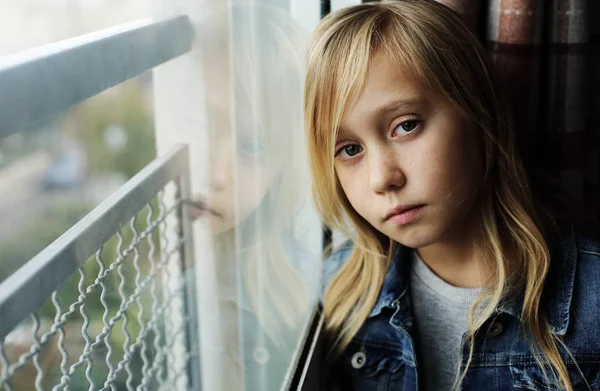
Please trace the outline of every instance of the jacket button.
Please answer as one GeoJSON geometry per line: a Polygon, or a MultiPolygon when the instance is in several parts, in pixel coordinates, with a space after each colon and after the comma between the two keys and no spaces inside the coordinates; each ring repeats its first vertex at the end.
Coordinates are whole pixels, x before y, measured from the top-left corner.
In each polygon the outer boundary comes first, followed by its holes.
{"type": "Polygon", "coordinates": [[[361,352],[356,352],[353,356],[351,360],[351,364],[354,369],[361,369],[366,363],[366,357],[365,353],[361,352]]]}
{"type": "Polygon", "coordinates": [[[266,364],[269,360],[270,359],[270,355],[267,349],[263,347],[257,347],[253,352],[253,358],[255,362],[262,365],[266,364]]]}
{"type": "Polygon", "coordinates": [[[504,331],[504,327],[502,323],[498,321],[494,321],[490,326],[487,333],[487,336],[493,337],[497,337],[498,336],[504,331]]]}

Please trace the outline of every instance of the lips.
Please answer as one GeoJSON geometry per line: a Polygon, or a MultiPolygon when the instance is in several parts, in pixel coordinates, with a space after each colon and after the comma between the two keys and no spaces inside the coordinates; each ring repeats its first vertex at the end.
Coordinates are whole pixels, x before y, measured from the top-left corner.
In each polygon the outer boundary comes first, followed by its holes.
{"type": "Polygon", "coordinates": [[[426,205],[403,205],[397,206],[391,209],[385,217],[384,221],[389,222],[397,226],[401,226],[409,223],[416,219],[420,212],[426,205]]]}
{"type": "Polygon", "coordinates": [[[384,220],[388,220],[392,217],[396,215],[399,215],[409,211],[412,209],[414,209],[422,207],[424,205],[420,205],[415,204],[411,205],[399,205],[389,210],[387,214],[385,215],[384,220]]]}
{"type": "Polygon", "coordinates": [[[209,215],[217,216],[223,218],[222,214],[219,213],[213,209],[208,206],[207,202],[203,199],[198,199],[194,200],[184,200],[184,205],[188,206],[187,211],[188,216],[193,220],[209,215]]]}

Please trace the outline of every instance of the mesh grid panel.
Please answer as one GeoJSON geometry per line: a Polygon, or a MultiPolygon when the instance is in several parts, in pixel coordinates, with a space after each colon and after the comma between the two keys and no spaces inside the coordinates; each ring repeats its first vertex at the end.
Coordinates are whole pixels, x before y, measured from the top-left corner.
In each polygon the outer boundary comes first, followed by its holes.
{"type": "Polygon", "coordinates": [[[48,299],[44,306],[23,321],[0,344],[0,390],[164,390],[177,388],[188,382],[186,370],[190,356],[187,348],[184,300],[185,280],[183,276],[181,251],[184,240],[178,227],[178,215],[181,209],[181,201],[165,202],[174,198],[168,191],[175,186],[171,183],[131,219],[123,223],[118,231],[64,283],[48,299]]]}

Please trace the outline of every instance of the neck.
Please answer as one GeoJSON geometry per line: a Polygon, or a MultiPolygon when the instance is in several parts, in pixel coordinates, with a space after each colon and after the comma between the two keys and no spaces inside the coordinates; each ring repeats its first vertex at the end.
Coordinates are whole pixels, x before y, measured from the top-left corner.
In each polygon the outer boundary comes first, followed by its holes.
{"type": "Polygon", "coordinates": [[[448,283],[457,287],[471,288],[484,287],[490,284],[494,274],[494,262],[492,258],[481,250],[485,239],[479,223],[471,222],[465,222],[460,229],[453,230],[442,239],[431,245],[418,249],[419,256],[435,274],[448,283]]]}

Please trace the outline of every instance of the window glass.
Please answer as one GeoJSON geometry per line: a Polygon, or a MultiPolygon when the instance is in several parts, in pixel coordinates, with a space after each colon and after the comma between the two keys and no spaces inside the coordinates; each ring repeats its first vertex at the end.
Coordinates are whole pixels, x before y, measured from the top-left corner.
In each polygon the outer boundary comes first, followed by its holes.
{"type": "Polygon", "coordinates": [[[19,132],[0,140],[0,237],[0,282],[65,232],[81,218],[115,191],[155,157],[155,143],[150,73],[117,86],[45,121],[43,125],[27,131],[19,132]]]}
{"type": "MultiPolygon", "coordinates": [[[[44,118],[35,128],[23,130],[6,137],[0,137],[0,283],[64,233],[154,159],[156,155],[152,85],[152,72],[147,72],[48,118],[44,118]]],[[[84,308],[77,308],[52,335],[51,328],[59,314],[50,295],[36,314],[39,320],[37,337],[49,333],[49,339],[40,349],[37,363],[30,357],[18,368],[18,360],[29,352],[34,340],[35,325],[29,315],[3,339],[2,350],[9,368],[17,368],[11,380],[13,390],[32,390],[39,386],[49,389],[61,382],[62,370],[75,364],[86,347],[86,341],[81,331],[85,324],[87,335],[93,340],[101,334],[106,324],[104,317],[114,318],[122,303],[121,294],[131,296],[137,289],[136,273],[149,274],[151,261],[158,262],[160,247],[158,230],[121,260],[124,265],[103,277],[101,286],[89,289],[84,308]]],[[[1,0],[0,6],[0,64],[7,62],[13,54],[72,37],[150,16],[152,12],[150,1],[111,1],[45,0],[9,1],[1,0]]],[[[126,389],[128,384],[140,384],[145,360],[158,352],[140,332],[151,319],[152,297],[148,288],[138,293],[139,308],[135,300],[124,312],[127,319],[117,319],[106,342],[96,346],[85,365],[76,366],[69,380],[68,389],[88,389],[93,381],[97,390],[108,378],[113,378],[112,389],[126,389]],[[128,374],[109,375],[111,365],[116,367],[136,338],[145,338],[145,358],[138,347],[129,359],[128,374]],[[108,345],[112,352],[107,358],[108,345]]],[[[147,220],[156,219],[160,209],[158,197],[146,208],[140,211],[131,228],[126,221],[119,237],[115,234],[104,245],[99,257],[107,268],[117,260],[133,239],[148,227],[147,220]]],[[[63,312],[81,296],[78,287],[80,274],[73,268],[73,275],[57,292],[56,298],[63,312]]],[[[96,278],[101,275],[99,263],[93,256],[84,266],[85,284],[93,285],[96,278]]],[[[49,100],[55,94],[69,95],[71,91],[66,88],[60,91],[46,91],[49,100]]],[[[3,313],[6,320],[10,314],[3,313]]]]}
{"type": "MultiPolygon", "coordinates": [[[[92,382],[97,386],[112,381],[115,389],[135,388],[150,374],[150,389],[177,372],[169,366],[180,362],[185,369],[181,379],[200,379],[204,390],[279,390],[287,383],[320,294],[321,224],[312,204],[302,113],[305,54],[310,33],[305,26],[315,25],[315,12],[307,12],[306,6],[292,8],[287,0],[218,2],[175,0],[135,1],[95,0],[30,0],[19,2],[0,0],[0,48],[0,65],[10,55],[42,45],[149,16],[159,19],[186,14],[190,19],[194,37],[190,52],[42,121],[38,126],[0,139],[0,283],[117,190],[155,158],[180,143],[190,146],[191,194],[182,194],[173,190],[159,195],[101,249],[99,259],[92,259],[84,266],[85,282],[92,285],[104,266],[112,270],[91,293],[85,306],[89,320],[74,310],[74,318],[64,322],[40,356],[43,375],[33,376],[37,364],[30,358],[14,378],[13,389],[35,389],[36,382],[49,389],[73,366],[87,343],[79,333],[86,321],[90,338],[100,338],[109,319],[122,311],[126,317],[117,319],[106,341],[89,357],[93,371],[78,363],[69,387],[86,390],[92,382]],[[163,253],[183,239],[194,242],[194,252],[165,265],[166,277],[157,274],[147,288],[139,289],[142,280],[152,274],[163,253]],[[183,279],[186,285],[185,296],[156,317],[157,299],[166,298],[183,279]],[[145,242],[136,248],[133,241],[167,210],[171,211],[164,222],[157,222],[145,242]],[[127,296],[136,295],[125,310],[119,310],[127,296]],[[188,222],[193,229],[184,239],[181,229],[188,222]],[[127,350],[135,340],[144,341],[127,355],[127,350]],[[186,214],[173,207],[180,197],[186,214]],[[312,17],[299,24],[300,11],[312,17]],[[168,337],[171,331],[182,329],[181,335],[168,337]],[[132,249],[123,258],[120,253],[131,245],[132,249]],[[198,332],[199,344],[189,334],[198,332]],[[179,274],[183,262],[188,268],[179,274]]],[[[6,338],[4,348],[9,363],[16,363],[35,341],[35,322],[27,319],[6,338]]],[[[75,273],[57,294],[57,299],[65,309],[80,298],[79,275],[75,273]]],[[[49,331],[59,315],[50,296],[38,313],[40,325],[38,336],[49,331]]],[[[186,382],[175,389],[186,389],[186,382]]]]}
{"type": "MultiPolygon", "coordinates": [[[[155,156],[153,121],[151,72],[118,86],[64,112],[45,119],[41,125],[30,131],[17,133],[0,140],[0,222],[0,281],[63,233],[89,211],[117,189],[155,156]]],[[[12,1],[0,0],[0,62],[6,61],[13,53],[152,15],[151,2],[146,0],[119,2],[107,0],[84,1],[76,0],[40,0],[12,1]]]]}
{"type": "Polygon", "coordinates": [[[95,31],[142,18],[152,17],[152,0],[129,0],[125,1],[111,0],[23,0],[19,1],[5,0],[0,0],[0,56],[95,31]]]}
{"type": "MultiPolygon", "coordinates": [[[[217,269],[220,284],[229,284],[231,289],[220,290],[223,306],[235,303],[236,316],[224,316],[221,321],[229,325],[235,320],[239,339],[236,353],[242,365],[240,390],[279,390],[284,383],[308,322],[317,303],[320,287],[321,227],[312,205],[303,122],[302,108],[305,56],[310,34],[294,21],[287,6],[280,1],[246,2],[240,1],[226,7],[215,6],[206,9],[195,25],[194,59],[202,72],[204,106],[196,112],[204,113],[198,122],[208,149],[205,164],[207,171],[195,190],[196,226],[209,231],[212,244],[213,263],[217,269]]],[[[220,352],[217,346],[205,347],[214,353],[220,352]]],[[[206,336],[200,343],[211,344],[206,336]]],[[[203,372],[215,372],[213,366],[203,372]]],[[[204,265],[196,259],[197,268],[204,265]]]]}

